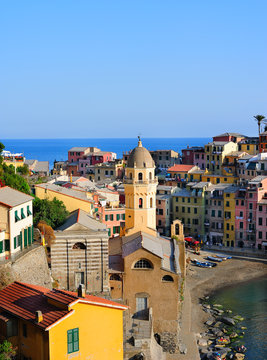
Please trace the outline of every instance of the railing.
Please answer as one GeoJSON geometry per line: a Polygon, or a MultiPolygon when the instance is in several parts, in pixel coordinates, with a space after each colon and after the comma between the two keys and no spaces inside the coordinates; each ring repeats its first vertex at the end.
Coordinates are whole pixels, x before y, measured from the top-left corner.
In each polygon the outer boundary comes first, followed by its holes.
{"type": "Polygon", "coordinates": [[[153,178],[155,179],[147,180],[141,180],[129,179],[125,179],[124,177],[123,183],[128,184],[142,185],[153,184],[157,184],[158,182],[158,177],[153,178]]]}

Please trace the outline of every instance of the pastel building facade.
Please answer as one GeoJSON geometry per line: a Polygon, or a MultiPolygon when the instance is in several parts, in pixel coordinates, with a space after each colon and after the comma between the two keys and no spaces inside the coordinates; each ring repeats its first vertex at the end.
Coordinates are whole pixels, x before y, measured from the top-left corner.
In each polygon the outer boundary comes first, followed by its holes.
{"type": "Polygon", "coordinates": [[[210,171],[215,174],[221,174],[222,172],[222,165],[223,165],[226,154],[228,154],[234,151],[237,151],[238,147],[238,145],[232,141],[228,142],[222,141],[214,141],[205,145],[206,161],[206,167],[208,171],[210,171]]]}
{"type": "Polygon", "coordinates": [[[32,197],[21,192],[13,189],[7,186],[0,188],[0,231],[1,229],[0,238],[0,258],[8,257],[19,252],[33,243],[33,220],[32,197]]]}

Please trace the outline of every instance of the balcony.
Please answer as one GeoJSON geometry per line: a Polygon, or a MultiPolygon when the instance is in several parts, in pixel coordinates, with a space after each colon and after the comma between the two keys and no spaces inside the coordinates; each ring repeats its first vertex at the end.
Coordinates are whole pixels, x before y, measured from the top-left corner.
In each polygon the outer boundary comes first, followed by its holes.
{"type": "Polygon", "coordinates": [[[155,179],[149,180],[139,180],[124,178],[123,183],[126,184],[140,185],[157,184],[158,182],[158,177],[153,178],[155,179]]]}

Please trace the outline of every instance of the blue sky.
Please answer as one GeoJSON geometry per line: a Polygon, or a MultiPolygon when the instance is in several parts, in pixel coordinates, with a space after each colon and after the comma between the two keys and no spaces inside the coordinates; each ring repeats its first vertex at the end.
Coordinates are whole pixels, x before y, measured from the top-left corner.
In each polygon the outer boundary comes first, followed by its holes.
{"type": "Polygon", "coordinates": [[[0,0],[0,138],[67,138],[134,137],[140,133],[144,137],[207,137],[226,131],[236,131],[249,135],[257,135],[257,127],[252,115],[261,114],[267,116],[267,37],[266,23],[267,0],[184,1],[178,0],[120,0],[94,1],[84,0],[8,1],[0,0]]]}

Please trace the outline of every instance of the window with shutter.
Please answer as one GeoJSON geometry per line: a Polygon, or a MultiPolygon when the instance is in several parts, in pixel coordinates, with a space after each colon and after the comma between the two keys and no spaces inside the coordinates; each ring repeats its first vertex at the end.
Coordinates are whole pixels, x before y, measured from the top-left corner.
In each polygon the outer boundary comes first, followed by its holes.
{"type": "Polygon", "coordinates": [[[24,219],[25,217],[24,213],[24,209],[22,207],[21,210],[21,219],[24,219]]]}
{"type": "Polygon", "coordinates": [[[122,217],[123,220],[125,220],[125,214],[123,214],[122,217]]]}
{"type": "Polygon", "coordinates": [[[27,209],[27,216],[33,215],[32,214],[30,210],[30,206],[28,204],[27,209]]]}
{"type": "Polygon", "coordinates": [[[108,221],[108,215],[105,215],[105,221],[108,221]]]}
{"type": "Polygon", "coordinates": [[[117,214],[116,216],[117,220],[120,220],[120,214],[117,214]]]}
{"type": "Polygon", "coordinates": [[[0,253],[3,253],[4,250],[3,241],[0,241],[0,253]]]}
{"type": "Polygon", "coordinates": [[[68,352],[69,353],[71,353],[79,351],[79,329],[77,328],[69,330],[67,332],[68,352]]]}
{"type": "Polygon", "coordinates": [[[15,222],[19,221],[20,219],[18,215],[18,211],[16,209],[15,214],[15,222]]]}
{"type": "MultiPolygon", "coordinates": [[[[24,244],[26,242],[27,245],[28,237],[27,229],[24,229],[24,244]]],[[[30,245],[29,241],[28,244],[30,245]]]]}
{"type": "Polygon", "coordinates": [[[14,237],[14,249],[16,249],[16,243],[17,237],[14,237]]]}

